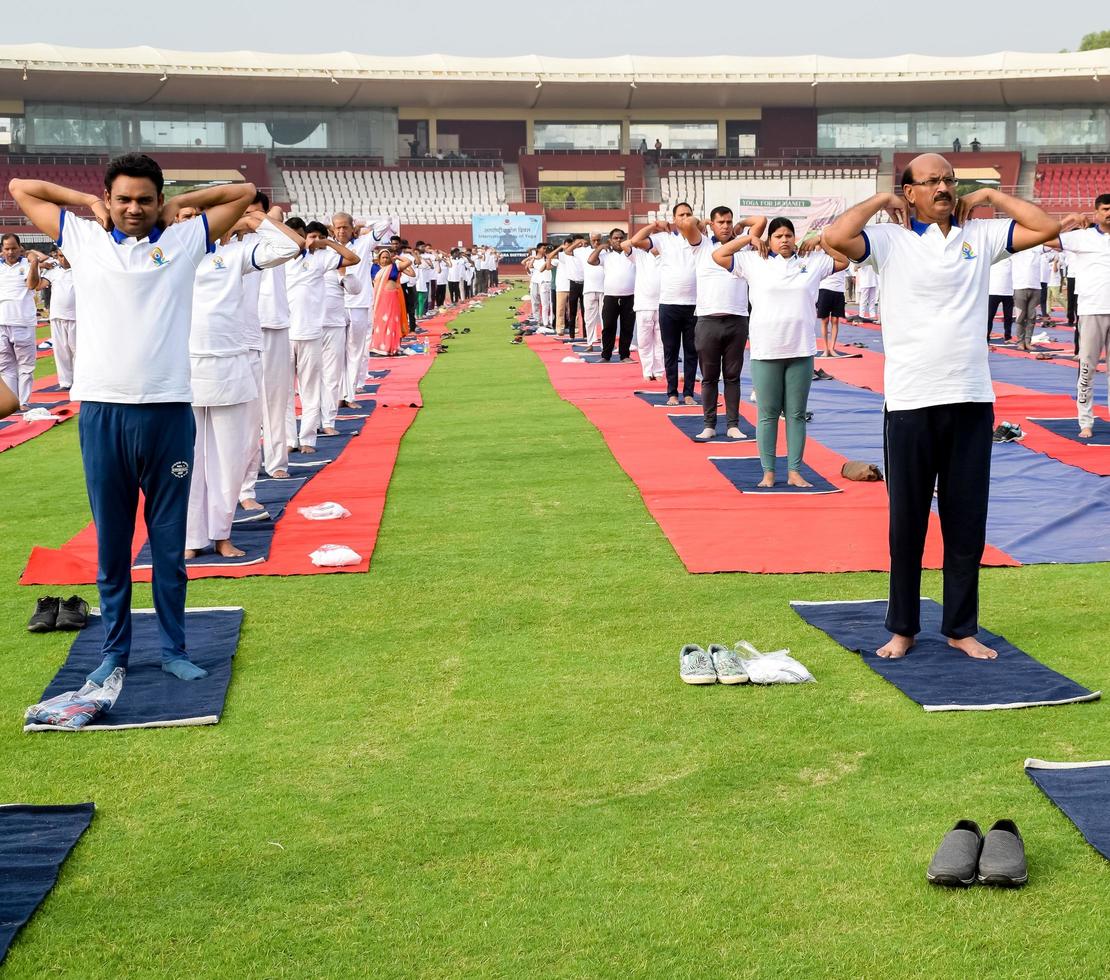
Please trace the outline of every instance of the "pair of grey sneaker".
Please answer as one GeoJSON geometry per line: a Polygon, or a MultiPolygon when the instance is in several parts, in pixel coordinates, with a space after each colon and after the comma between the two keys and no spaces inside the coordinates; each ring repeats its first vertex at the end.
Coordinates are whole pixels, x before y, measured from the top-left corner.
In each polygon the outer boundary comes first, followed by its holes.
{"type": "Polygon", "coordinates": [[[951,887],[967,887],[975,883],[1000,887],[1020,887],[1028,881],[1028,871],[1023,840],[1015,823],[1007,818],[996,822],[985,836],[973,820],[960,820],[943,838],[928,868],[926,877],[930,884],[951,887]]]}
{"type": "Polygon", "coordinates": [[[735,650],[722,644],[710,644],[708,651],[696,644],[687,644],[680,650],[680,677],[683,682],[694,685],[704,685],[717,683],[728,684],[739,684],[747,682],[749,678],[742,662],[735,650]]]}

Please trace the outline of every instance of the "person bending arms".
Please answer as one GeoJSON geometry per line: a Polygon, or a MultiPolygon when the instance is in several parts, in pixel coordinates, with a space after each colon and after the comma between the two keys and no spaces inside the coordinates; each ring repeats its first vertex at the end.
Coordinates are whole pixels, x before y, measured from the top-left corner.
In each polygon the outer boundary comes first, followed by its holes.
{"type": "Polygon", "coordinates": [[[821,243],[819,236],[809,239],[799,252],[792,221],[778,216],[769,223],[767,241],[749,234],[736,238],[714,250],[713,259],[719,265],[748,280],[753,312],[750,319],[751,367],[758,409],[757,443],[764,475],[759,487],[774,487],[779,416],[785,414],[788,465],[787,484],[804,488],[812,486],[800,473],[806,438],[806,414],[816,352],[815,333],[815,304],[822,280],[832,273],[848,268],[846,258],[817,251],[821,243]]]}
{"type": "Polygon", "coordinates": [[[977,659],[993,659],[997,654],[976,640],[979,567],[985,545],[992,444],[994,396],[983,335],[991,263],[1007,253],[1036,247],[1058,236],[1060,224],[1036,206],[988,187],[956,199],[954,170],[942,155],[926,154],[914,158],[901,176],[903,198],[882,192],[846,211],[825,232],[825,241],[850,258],[878,269],[883,310],[885,416],[884,427],[891,561],[890,590],[886,624],[893,636],[876,652],[883,658],[902,658],[911,648],[919,629],[921,563],[935,485],[944,547],[943,631],[950,645],[977,659]],[[966,219],[973,208],[986,205],[1009,216],[1004,219],[966,219]],[[869,220],[886,209],[895,223],[868,226],[869,220]]]}
{"type": "Polygon", "coordinates": [[[162,642],[162,670],[184,680],[202,679],[207,672],[187,659],[185,634],[186,572],[184,556],[190,473],[193,464],[195,429],[191,400],[189,342],[195,270],[214,245],[237,222],[256,195],[251,183],[212,186],[164,200],[162,168],[145,154],[130,153],[112,160],[105,173],[103,198],[38,180],[13,179],[8,186],[13,198],[34,225],[64,248],[74,271],[74,284],[81,303],[81,356],[75,361],[72,399],[82,401],[79,435],[89,500],[97,533],[99,598],[105,635],[102,662],[88,677],[101,684],[116,667],[127,667],[131,644],[131,551],[139,494],[142,490],[153,565],[152,591],[162,642]],[[200,219],[173,224],[183,208],[204,209],[200,219]],[[72,208],[91,208],[94,220],[73,215],[72,208]]]}
{"type": "Polygon", "coordinates": [[[33,251],[26,253],[17,234],[5,234],[0,239],[0,378],[18,394],[21,411],[27,411],[32,390],[36,358],[36,333],[37,315],[35,303],[35,291],[40,285],[39,265],[42,254],[33,251]]]}

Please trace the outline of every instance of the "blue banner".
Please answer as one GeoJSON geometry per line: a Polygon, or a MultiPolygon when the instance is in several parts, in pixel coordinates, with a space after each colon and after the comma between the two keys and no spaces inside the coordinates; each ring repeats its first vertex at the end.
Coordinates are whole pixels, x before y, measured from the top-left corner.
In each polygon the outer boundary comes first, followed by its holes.
{"type": "Polygon", "coordinates": [[[543,239],[543,217],[539,215],[527,215],[492,214],[488,215],[472,215],[472,244],[495,248],[500,252],[503,261],[518,262],[543,239]]]}

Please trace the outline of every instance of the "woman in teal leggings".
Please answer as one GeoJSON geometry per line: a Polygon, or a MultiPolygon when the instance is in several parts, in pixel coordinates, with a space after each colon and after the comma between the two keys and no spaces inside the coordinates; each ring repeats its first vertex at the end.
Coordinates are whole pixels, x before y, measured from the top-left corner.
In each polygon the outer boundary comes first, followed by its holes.
{"type": "Polygon", "coordinates": [[[801,254],[797,248],[794,226],[788,218],[776,217],[768,224],[768,241],[743,235],[713,252],[719,265],[748,280],[752,310],[749,329],[751,369],[758,407],[757,442],[764,475],[759,487],[774,487],[779,416],[786,415],[787,484],[798,487],[812,486],[800,473],[806,437],[806,411],[816,349],[816,300],[822,278],[848,267],[845,257],[827,252],[818,235],[807,242],[801,254]]]}

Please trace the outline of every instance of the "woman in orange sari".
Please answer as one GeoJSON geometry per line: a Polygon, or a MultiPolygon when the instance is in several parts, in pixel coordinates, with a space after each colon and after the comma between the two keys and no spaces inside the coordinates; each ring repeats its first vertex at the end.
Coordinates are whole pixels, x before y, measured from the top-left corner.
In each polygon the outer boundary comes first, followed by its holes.
{"type": "Polygon", "coordinates": [[[404,295],[399,283],[400,275],[411,266],[410,260],[394,256],[390,249],[384,248],[378,251],[375,262],[371,269],[374,293],[373,307],[371,316],[372,330],[370,346],[370,353],[381,356],[392,356],[400,353],[401,339],[409,332],[404,295]]]}

